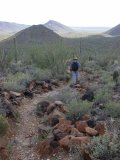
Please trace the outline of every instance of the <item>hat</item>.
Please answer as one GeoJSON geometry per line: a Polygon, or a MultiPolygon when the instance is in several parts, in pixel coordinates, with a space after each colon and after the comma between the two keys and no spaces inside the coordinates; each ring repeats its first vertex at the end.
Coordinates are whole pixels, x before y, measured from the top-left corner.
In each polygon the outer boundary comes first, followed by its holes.
{"type": "Polygon", "coordinates": [[[79,58],[75,57],[72,59],[76,60],[79,58]]]}

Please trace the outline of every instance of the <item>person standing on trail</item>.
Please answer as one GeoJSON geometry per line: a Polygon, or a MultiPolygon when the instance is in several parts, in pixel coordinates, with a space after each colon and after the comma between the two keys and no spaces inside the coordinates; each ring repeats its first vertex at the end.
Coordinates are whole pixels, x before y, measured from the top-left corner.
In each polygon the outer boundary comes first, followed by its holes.
{"type": "Polygon", "coordinates": [[[72,61],[71,60],[70,69],[72,78],[72,82],[75,84],[79,82],[79,73],[80,63],[77,57],[74,57],[72,61]]]}

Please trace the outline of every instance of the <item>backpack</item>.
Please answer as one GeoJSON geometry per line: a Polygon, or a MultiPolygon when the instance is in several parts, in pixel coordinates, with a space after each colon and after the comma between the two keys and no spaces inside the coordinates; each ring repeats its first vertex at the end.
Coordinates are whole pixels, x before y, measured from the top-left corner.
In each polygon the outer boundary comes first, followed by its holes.
{"type": "Polygon", "coordinates": [[[78,71],[79,66],[78,63],[79,62],[72,62],[71,69],[73,71],[78,71]]]}

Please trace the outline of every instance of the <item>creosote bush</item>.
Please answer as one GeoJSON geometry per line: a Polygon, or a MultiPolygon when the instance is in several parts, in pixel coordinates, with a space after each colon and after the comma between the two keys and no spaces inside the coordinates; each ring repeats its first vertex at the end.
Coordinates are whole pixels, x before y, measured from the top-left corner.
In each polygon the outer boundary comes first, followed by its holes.
{"type": "Polygon", "coordinates": [[[93,160],[114,160],[114,158],[120,158],[120,144],[117,136],[110,137],[112,136],[109,135],[103,135],[105,136],[93,137],[93,139],[92,139],[89,147],[89,151],[91,156],[93,160]]]}
{"type": "Polygon", "coordinates": [[[108,116],[115,118],[120,118],[120,103],[118,102],[110,101],[110,102],[106,104],[105,109],[106,112],[108,116]]]}
{"type": "Polygon", "coordinates": [[[8,89],[6,90],[19,91],[24,90],[26,86],[27,82],[28,82],[32,80],[32,76],[31,76],[27,73],[23,73],[19,72],[15,74],[10,73],[9,75],[8,73],[8,75],[5,82],[3,84],[3,88],[8,89]]]}
{"type": "Polygon", "coordinates": [[[79,100],[74,100],[70,102],[69,107],[69,111],[66,116],[67,116],[67,119],[74,121],[72,122],[79,120],[81,117],[82,116],[85,114],[86,114],[90,113],[91,109],[93,103],[91,102],[79,100]]]}

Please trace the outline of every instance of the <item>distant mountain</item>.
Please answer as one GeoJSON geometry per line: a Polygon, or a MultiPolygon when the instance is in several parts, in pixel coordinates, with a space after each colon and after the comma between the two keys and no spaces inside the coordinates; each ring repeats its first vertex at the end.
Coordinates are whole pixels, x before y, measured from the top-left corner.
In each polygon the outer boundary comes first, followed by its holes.
{"type": "Polygon", "coordinates": [[[71,32],[73,32],[75,31],[71,28],[56,21],[52,20],[49,21],[43,25],[50,29],[59,34],[71,32]]]}
{"type": "Polygon", "coordinates": [[[7,22],[1,21],[0,22],[0,41],[7,38],[21,30],[25,29],[26,28],[30,26],[28,25],[20,24],[7,22]]]}
{"type": "Polygon", "coordinates": [[[118,24],[118,25],[114,27],[106,32],[104,33],[106,33],[113,36],[119,36],[120,34],[120,24],[118,24]]]}
{"type": "Polygon", "coordinates": [[[99,31],[107,31],[107,30],[111,28],[109,27],[70,27],[73,28],[75,30],[80,32],[81,31],[92,31],[90,32],[99,31]]]}
{"type": "Polygon", "coordinates": [[[26,28],[30,26],[28,25],[20,24],[7,22],[1,21],[0,22],[0,32],[10,32],[8,33],[14,32],[14,33],[26,28]]]}
{"type": "Polygon", "coordinates": [[[34,25],[32,26],[27,28],[19,32],[5,40],[0,43],[0,46],[9,47],[11,48],[14,47],[14,44],[17,43],[17,46],[20,47],[26,47],[34,45],[40,45],[51,44],[56,43],[59,39],[60,41],[60,37],[59,35],[55,33],[51,30],[42,25],[34,25]]]}

